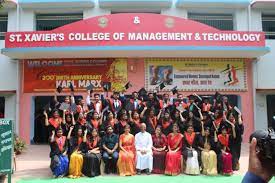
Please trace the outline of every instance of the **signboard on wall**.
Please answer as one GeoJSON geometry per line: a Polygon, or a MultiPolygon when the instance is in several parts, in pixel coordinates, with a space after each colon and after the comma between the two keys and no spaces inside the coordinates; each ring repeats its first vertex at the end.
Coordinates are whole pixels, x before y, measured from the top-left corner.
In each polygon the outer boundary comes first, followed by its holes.
{"type": "Polygon", "coordinates": [[[6,119],[0,119],[0,144],[1,142],[0,149],[0,175],[1,173],[5,174],[13,172],[12,171],[12,166],[13,148],[13,129],[12,120],[6,119]]]}
{"type": "Polygon", "coordinates": [[[146,86],[148,90],[153,90],[157,87],[163,82],[164,82],[166,86],[163,90],[170,90],[174,87],[177,86],[179,90],[184,91],[247,91],[247,80],[246,67],[245,60],[241,59],[195,59],[191,58],[189,59],[181,58],[179,59],[146,59],[145,63],[146,75],[146,86]]]}
{"type": "Polygon", "coordinates": [[[123,59],[64,59],[46,60],[40,59],[42,60],[24,60],[24,93],[39,92],[53,92],[59,86],[65,87],[64,91],[69,91],[70,82],[72,83],[76,91],[85,91],[87,86],[91,84],[93,85],[95,91],[102,91],[102,82],[112,82],[112,90],[120,90],[127,82],[127,62],[123,59]]]}
{"type": "Polygon", "coordinates": [[[122,14],[114,14],[95,17],[90,18],[67,25],[58,28],[50,31],[16,32],[7,32],[5,39],[5,48],[16,48],[47,47],[47,48],[54,47],[97,46],[180,46],[217,46],[221,47],[226,46],[242,46],[265,47],[265,37],[264,32],[227,31],[219,30],[215,28],[192,20],[176,17],[158,14],[142,13],[130,13],[122,14]]]}

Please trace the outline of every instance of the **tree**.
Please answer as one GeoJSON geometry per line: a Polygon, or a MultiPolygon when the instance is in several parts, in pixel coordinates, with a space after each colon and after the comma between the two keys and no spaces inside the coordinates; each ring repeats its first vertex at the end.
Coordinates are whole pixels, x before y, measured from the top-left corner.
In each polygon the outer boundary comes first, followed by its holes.
{"type": "Polygon", "coordinates": [[[7,0],[0,0],[0,9],[4,7],[3,6],[6,1],[7,0]]]}

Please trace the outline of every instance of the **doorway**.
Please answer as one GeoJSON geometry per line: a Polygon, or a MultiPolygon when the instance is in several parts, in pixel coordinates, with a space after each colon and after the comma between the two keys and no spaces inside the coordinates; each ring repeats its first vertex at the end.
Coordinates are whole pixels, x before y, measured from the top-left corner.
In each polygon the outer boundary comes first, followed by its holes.
{"type": "MultiPolygon", "coordinates": [[[[34,128],[34,133],[32,139],[32,143],[37,144],[44,144],[48,143],[49,135],[48,129],[45,125],[45,118],[43,113],[44,111],[45,106],[48,104],[50,104],[51,108],[54,108],[54,96],[37,96],[35,97],[34,98],[34,124],[32,128],[34,128]]],[[[58,101],[64,101],[65,96],[58,96],[58,101]]],[[[80,96],[75,96],[75,101],[82,97],[80,96]]],[[[51,115],[50,111],[48,114],[49,118],[51,115]]]]}

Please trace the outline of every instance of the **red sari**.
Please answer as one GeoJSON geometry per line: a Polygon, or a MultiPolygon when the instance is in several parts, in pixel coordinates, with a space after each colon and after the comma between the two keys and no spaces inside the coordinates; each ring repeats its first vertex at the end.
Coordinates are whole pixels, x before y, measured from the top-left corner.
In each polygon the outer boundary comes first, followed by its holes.
{"type": "Polygon", "coordinates": [[[180,174],[181,170],[181,155],[182,143],[183,135],[179,133],[175,135],[172,133],[170,133],[167,138],[167,142],[168,146],[172,151],[168,151],[166,157],[166,163],[165,174],[170,175],[176,175],[180,174]],[[173,151],[175,150],[178,149],[178,151],[174,152],[173,151]]]}
{"type": "MultiPolygon", "coordinates": [[[[164,151],[157,151],[153,150],[153,168],[152,173],[159,174],[164,174],[165,170],[165,165],[166,153],[165,149],[164,151]]],[[[158,137],[155,135],[152,136],[153,146],[153,147],[158,148],[165,148],[163,147],[167,146],[167,139],[165,135],[163,134],[159,137],[158,137]]]]}
{"type": "Polygon", "coordinates": [[[229,175],[233,173],[232,166],[232,156],[230,152],[229,151],[229,142],[230,138],[228,134],[227,133],[224,137],[221,133],[219,136],[218,134],[218,139],[220,144],[221,144],[223,148],[226,152],[221,154],[222,158],[222,172],[225,174],[229,174],[229,175]]]}

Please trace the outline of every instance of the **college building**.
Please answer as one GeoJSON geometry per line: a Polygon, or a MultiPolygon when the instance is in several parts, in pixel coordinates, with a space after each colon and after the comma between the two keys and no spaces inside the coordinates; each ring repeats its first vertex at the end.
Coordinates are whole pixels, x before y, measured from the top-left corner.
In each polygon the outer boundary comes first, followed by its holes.
{"type": "Polygon", "coordinates": [[[110,0],[62,0],[57,1],[47,0],[6,0],[0,11],[0,42],[1,46],[0,65],[0,117],[14,119],[16,133],[29,143],[43,143],[47,141],[44,131],[43,108],[53,97],[55,88],[60,85],[66,89],[59,96],[69,94],[68,86],[73,82],[76,96],[86,96],[86,87],[92,83],[96,91],[101,91],[103,81],[111,81],[113,90],[119,91],[129,80],[133,85],[126,93],[128,94],[143,87],[149,91],[153,91],[164,79],[168,83],[162,92],[168,92],[177,85],[179,92],[188,95],[194,93],[201,95],[213,95],[217,91],[228,96],[231,102],[240,108],[243,114],[245,130],[244,138],[247,142],[250,135],[255,129],[265,129],[274,125],[275,107],[275,60],[275,0],[233,0],[110,0]]]}

